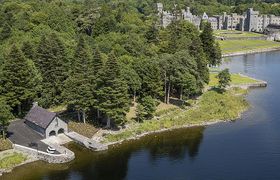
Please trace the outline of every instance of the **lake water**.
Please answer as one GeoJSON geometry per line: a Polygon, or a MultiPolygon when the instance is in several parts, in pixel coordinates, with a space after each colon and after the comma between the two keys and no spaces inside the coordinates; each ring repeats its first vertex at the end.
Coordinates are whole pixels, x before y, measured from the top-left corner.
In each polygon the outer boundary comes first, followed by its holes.
{"type": "Polygon", "coordinates": [[[228,60],[223,64],[223,68],[229,67],[232,72],[240,72],[259,79],[265,80],[269,83],[268,88],[252,89],[247,98],[250,102],[252,106],[250,110],[243,114],[242,118],[234,122],[222,123],[207,127],[200,127],[173,131],[149,136],[137,141],[120,145],[111,149],[107,152],[99,153],[94,153],[74,144],[68,145],[75,151],[77,159],[69,164],[63,165],[51,165],[41,162],[34,163],[17,168],[11,173],[0,178],[6,180],[85,180],[89,179],[100,180],[152,180],[156,179],[165,180],[184,180],[188,179],[193,180],[235,180],[280,179],[280,62],[280,52],[271,52],[267,53],[235,57],[228,60]]]}

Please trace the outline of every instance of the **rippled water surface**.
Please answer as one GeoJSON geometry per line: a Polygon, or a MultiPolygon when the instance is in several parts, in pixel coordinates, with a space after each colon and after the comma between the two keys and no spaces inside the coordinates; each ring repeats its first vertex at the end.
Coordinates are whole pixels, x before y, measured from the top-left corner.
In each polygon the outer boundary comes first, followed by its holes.
{"type": "Polygon", "coordinates": [[[270,84],[267,88],[263,88],[251,90],[248,98],[252,106],[250,110],[243,115],[241,119],[234,122],[227,123],[223,123],[208,127],[200,127],[169,132],[149,136],[137,141],[131,143],[127,143],[111,149],[107,152],[101,153],[94,153],[87,150],[74,144],[68,145],[75,151],[77,159],[66,165],[51,165],[41,162],[34,163],[17,168],[11,173],[0,178],[6,180],[85,180],[89,179],[100,180],[117,180],[126,179],[130,180],[179,179],[203,180],[222,179],[232,180],[265,179],[280,179],[280,52],[272,52],[268,53],[235,57],[227,60],[223,65],[223,68],[229,67],[232,72],[240,72],[266,81],[270,84]]]}

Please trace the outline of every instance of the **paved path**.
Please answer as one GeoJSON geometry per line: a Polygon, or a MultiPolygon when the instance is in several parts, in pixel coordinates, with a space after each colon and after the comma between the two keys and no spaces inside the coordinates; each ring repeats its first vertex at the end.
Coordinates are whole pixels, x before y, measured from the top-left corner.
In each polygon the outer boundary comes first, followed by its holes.
{"type": "Polygon", "coordinates": [[[11,122],[8,128],[8,137],[11,142],[15,144],[17,144],[41,151],[46,152],[48,145],[40,141],[45,138],[44,137],[38,133],[33,130],[28,126],[24,123],[24,120],[17,120],[11,122]]]}
{"type": "Polygon", "coordinates": [[[68,143],[72,141],[72,139],[71,139],[67,136],[64,134],[60,134],[56,136],[52,136],[46,139],[45,139],[41,141],[45,143],[45,144],[49,144],[49,143],[61,145],[68,143]]]}

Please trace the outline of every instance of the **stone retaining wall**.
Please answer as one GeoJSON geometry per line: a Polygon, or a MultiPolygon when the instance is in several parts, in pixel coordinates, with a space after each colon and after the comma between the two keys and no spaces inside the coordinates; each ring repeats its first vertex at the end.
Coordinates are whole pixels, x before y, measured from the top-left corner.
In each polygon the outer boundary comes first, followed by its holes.
{"type": "MultiPolygon", "coordinates": [[[[69,154],[67,154],[67,150],[65,154],[51,154],[44,152],[35,150],[35,149],[30,148],[16,144],[14,144],[14,149],[21,152],[28,154],[30,156],[36,157],[37,159],[45,161],[49,163],[65,163],[71,161],[75,158],[75,156],[73,152],[69,154]]],[[[56,148],[55,146],[54,148],[56,148]]]]}

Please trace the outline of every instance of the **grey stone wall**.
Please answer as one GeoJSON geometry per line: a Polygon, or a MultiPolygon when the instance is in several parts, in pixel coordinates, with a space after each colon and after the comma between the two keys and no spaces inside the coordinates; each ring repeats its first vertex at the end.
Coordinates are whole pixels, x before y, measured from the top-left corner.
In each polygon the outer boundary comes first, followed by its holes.
{"type": "MultiPolygon", "coordinates": [[[[64,154],[50,154],[45,152],[39,151],[38,151],[34,149],[19,145],[15,144],[14,145],[14,149],[23,153],[25,153],[29,155],[29,156],[33,156],[33,157],[38,159],[41,160],[45,161],[49,163],[64,163],[72,161],[75,157],[74,153],[71,151],[67,149],[64,154]]],[[[57,148],[56,146],[52,148],[57,148]]],[[[60,149],[55,149],[58,150],[60,149]]]]}
{"type": "Polygon", "coordinates": [[[51,131],[55,131],[56,136],[57,135],[59,130],[63,129],[66,134],[68,131],[68,127],[67,123],[60,119],[61,118],[56,117],[47,128],[45,132],[46,139],[47,138],[48,138],[51,131]]]}

